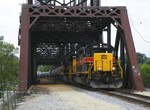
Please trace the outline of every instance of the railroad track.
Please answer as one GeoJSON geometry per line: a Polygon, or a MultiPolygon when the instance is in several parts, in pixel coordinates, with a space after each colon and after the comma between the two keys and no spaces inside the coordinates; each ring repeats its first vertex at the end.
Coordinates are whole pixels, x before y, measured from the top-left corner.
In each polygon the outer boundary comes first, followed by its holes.
{"type": "Polygon", "coordinates": [[[148,96],[141,95],[132,93],[132,92],[121,90],[108,91],[104,90],[100,90],[98,91],[104,94],[106,94],[110,96],[116,97],[129,102],[132,103],[134,103],[142,105],[146,107],[150,107],[150,97],[148,96]]]}
{"type": "Polygon", "coordinates": [[[106,90],[100,89],[95,89],[79,84],[72,84],[74,85],[70,84],[66,84],[69,85],[70,85],[84,89],[97,92],[100,93],[101,93],[114,97],[116,97],[131,103],[140,104],[142,106],[150,108],[150,96],[146,96],[138,94],[132,93],[131,91],[127,90],[110,89],[104,89],[106,90]]]}

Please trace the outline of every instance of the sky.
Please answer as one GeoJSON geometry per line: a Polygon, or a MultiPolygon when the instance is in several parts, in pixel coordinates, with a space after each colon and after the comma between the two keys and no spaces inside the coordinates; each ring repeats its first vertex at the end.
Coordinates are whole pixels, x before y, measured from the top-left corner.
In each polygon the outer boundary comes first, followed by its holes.
{"type": "MultiPolygon", "coordinates": [[[[130,24],[133,38],[136,51],[142,53],[143,53],[148,57],[150,57],[150,17],[150,12],[149,14],[150,6],[150,0],[101,0],[101,6],[125,6],[127,7],[130,24]]],[[[21,4],[26,3],[26,0],[1,0],[0,5],[0,15],[1,13],[0,20],[0,36],[4,36],[4,41],[15,45],[17,48],[18,44],[18,38],[19,20],[19,16],[21,12],[21,4]]]]}

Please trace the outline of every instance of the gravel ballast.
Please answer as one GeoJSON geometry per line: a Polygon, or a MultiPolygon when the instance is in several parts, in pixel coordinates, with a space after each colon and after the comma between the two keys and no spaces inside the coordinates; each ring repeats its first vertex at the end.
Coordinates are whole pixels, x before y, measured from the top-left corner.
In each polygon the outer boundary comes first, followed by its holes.
{"type": "Polygon", "coordinates": [[[94,92],[78,88],[67,85],[59,84],[56,85],[47,85],[43,86],[41,85],[32,87],[31,92],[30,90],[31,94],[32,95],[26,96],[25,100],[22,104],[18,106],[16,110],[150,110],[147,108],[143,107],[139,105],[132,104],[128,102],[123,101],[103,94],[97,93],[99,92],[94,92]]]}

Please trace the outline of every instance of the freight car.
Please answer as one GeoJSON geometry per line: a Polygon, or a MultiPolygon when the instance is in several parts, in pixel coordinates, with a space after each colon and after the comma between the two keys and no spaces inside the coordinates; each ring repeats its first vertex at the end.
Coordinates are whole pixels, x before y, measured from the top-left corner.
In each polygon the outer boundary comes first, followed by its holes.
{"type": "MultiPolygon", "coordinates": [[[[114,54],[116,53],[113,47],[113,46],[106,44],[99,44],[93,43],[86,45],[87,46],[81,48],[77,53],[79,54],[72,56],[72,60],[71,65],[67,66],[69,67],[64,67],[64,76],[67,76],[70,82],[83,84],[87,86],[90,86],[94,88],[119,88],[122,86],[123,72],[120,63],[117,59],[116,55],[114,54]],[[68,70],[68,71],[66,70],[67,68],[68,70]]],[[[66,77],[65,79],[67,79],[66,77]]]]}

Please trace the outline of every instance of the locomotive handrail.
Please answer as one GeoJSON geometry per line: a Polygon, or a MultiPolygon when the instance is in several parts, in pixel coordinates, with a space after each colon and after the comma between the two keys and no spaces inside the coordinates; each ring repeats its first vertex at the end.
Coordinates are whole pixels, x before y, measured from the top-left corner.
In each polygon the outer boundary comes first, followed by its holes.
{"type": "Polygon", "coordinates": [[[93,66],[93,63],[91,63],[89,64],[88,73],[88,78],[91,78],[91,70],[93,66]]]}
{"type": "Polygon", "coordinates": [[[118,65],[120,69],[121,79],[123,79],[123,70],[120,63],[121,63],[121,61],[117,61],[118,65]]]}

